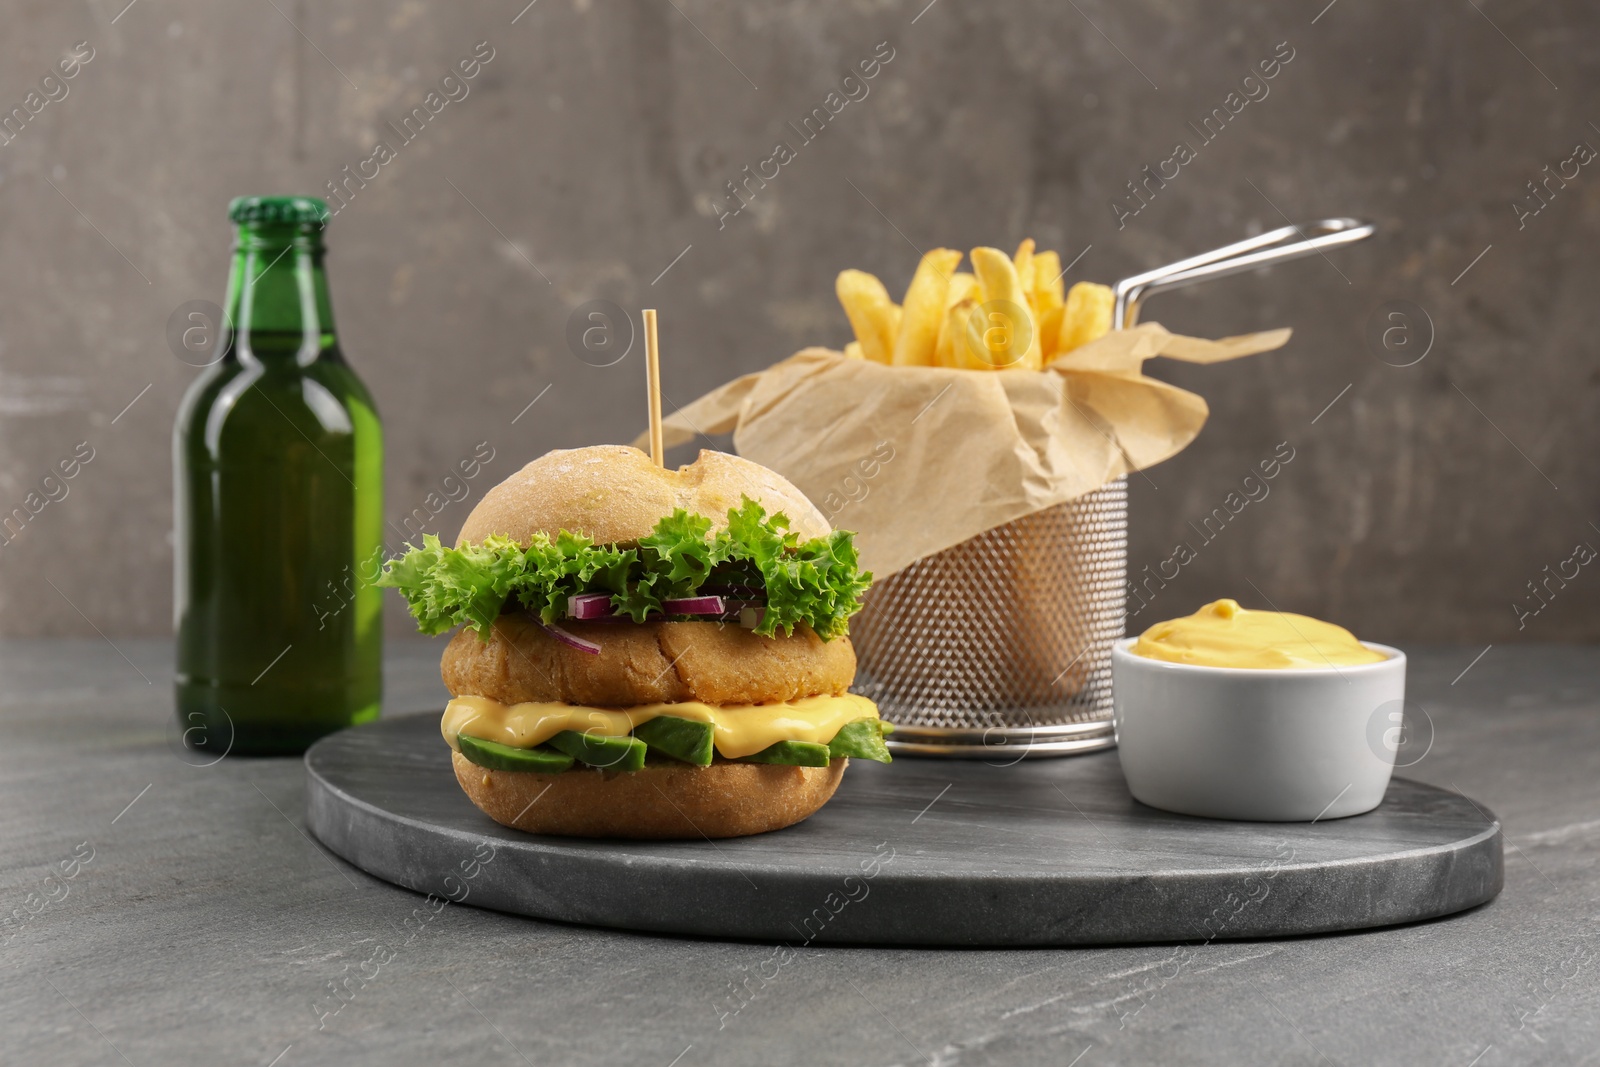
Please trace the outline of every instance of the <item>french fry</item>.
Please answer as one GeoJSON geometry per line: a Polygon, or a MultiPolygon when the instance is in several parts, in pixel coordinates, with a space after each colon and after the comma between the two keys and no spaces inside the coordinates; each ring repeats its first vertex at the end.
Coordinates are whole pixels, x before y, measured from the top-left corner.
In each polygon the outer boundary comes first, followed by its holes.
{"type": "Polygon", "coordinates": [[[1036,254],[1033,261],[1035,273],[1034,284],[1032,288],[1036,307],[1062,306],[1064,302],[1064,289],[1059,255],[1053,251],[1044,251],[1036,254]]]}
{"type": "Polygon", "coordinates": [[[923,256],[908,287],[903,305],[894,303],[877,277],[858,270],[841,271],[835,287],[857,339],[845,347],[846,358],[862,358],[899,366],[933,366],[981,370],[1010,368],[1041,369],[1061,356],[1110,332],[1115,294],[1106,286],[1081,281],[1064,293],[1060,255],[1051,251],[1038,251],[1032,238],[1023,240],[1013,257],[989,246],[971,250],[973,272],[956,271],[962,253],[948,249],[933,249],[923,256]]]}
{"type": "MultiPolygon", "coordinates": [[[[966,321],[983,297],[981,287],[973,273],[956,272],[951,278],[947,293],[946,306],[936,347],[935,366],[960,368],[968,366],[960,350],[967,347],[963,337],[966,321]]],[[[989,369],[980,362],[979,369],[989,369]]]]}
{"type": "Polygon", "coordinates": [[[1042,363],[1048,366],[1056,351],[1064,305],[1064,297],[1059,256],[1053,250],[1036,253],[1033,259],[1034,283],[1032,287],[1033,307],[1038,323],[1040,338],[1042,363]]]}
{"type": "Polygon", "coordinates": [[[939,342],[939,365],[960,369],[987,371],[995,369],[984,347],[982,317],[980,313],[982,294],[975,288],[970,296],[952,305],[947,311],[939,342]]]}
{"type": "Polygon", "coordinates": [[[938,336],[943,321],[950,278],[962,257],[960,252],[943,248],[930,250],[923,256],[908,288],[902,308],[902,319],[893,345],[892,363],[897,366],[934,366],[938,336]]]}
{"type": "MultiPolygon", "coordinates": [[[[967,346],[963,336],[967,318],[976,306],[976,301],[970,295],[950,304],[944,312],[935,351],[935,366],[949,368],[962,368],[968,366],[963,357],[963,349],[967,346]]],[[[968,292],[975,290],[975,282],[968,292]]]]}
{"type": "Polygon", "coordinates": [[[1014,262],[998,249],[981,247],[972,251],[973,266],[984,295],[984,314],[980,317],[980,351],[986,353],[989,365],[996,368],[1014,367],[1037,370],[1042,367],[1041,349],[1027,294],[1021,287],[1014,262]]]}
{"type": "Polygon", "coordinates": [[[1038,315],[1041,350],[1041,366],[1047,366],[1060,354],[1058,346],[1061,326],[1064,315],[1064,307],[1059,305],[1043,312],[1038,315]]]}
{"type": "Polygon", "coordinates": [[[1087,282],[1078,282],[1067,293],[1055,355],[1059,357],[1110,332],[1114,300],[1113,290],[1108,286],[1087,282]]]}
{"type": "Polygon", "coordinates": [[[955,305],[946,309],[936,343],[934,365],[938,367],[952,368],[956,367],[954,346],[956,335],[954,331],[956,326],[953,316],[955,305]]]}
{"type": "Polygon", "coordinates": [[[1022,291],[1027,294],[1033,294],[1035,287],[1035,241],[1029,237],[1021,242],[1013,258],[1014,264],[1022,291]]]}
{"type": "Polygon", "coordinates": [[[981,294],[976,277],[972,273],[962,272],[957,272],[951,275],[945,303],[947,308],[971,297],[978,296],[981,300],[981,294]]]}
{"type": "Polygon", "coordinates": [[[836,293],[850,323],[864,357],[882,363],[889,363],[894,347],[897,324],[891,310],[894,306],[880,280],[871,274],[857,270],[845,270],[840,273],[836,281],[836,293]]]}

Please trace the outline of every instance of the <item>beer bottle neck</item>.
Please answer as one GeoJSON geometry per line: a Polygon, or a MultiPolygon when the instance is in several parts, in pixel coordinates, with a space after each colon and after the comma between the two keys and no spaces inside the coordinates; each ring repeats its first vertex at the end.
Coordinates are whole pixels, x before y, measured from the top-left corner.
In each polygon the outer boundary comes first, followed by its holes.
{"type": "Polygon", "coordinates": [[[267,362],[290,360],[304,366],[335,351],[333,318],[323,262],[324,253],[320,226],[255,222],[239,225],[228,286],[227,319],[233,334],[229,350],[240,359],[267,362]]]}

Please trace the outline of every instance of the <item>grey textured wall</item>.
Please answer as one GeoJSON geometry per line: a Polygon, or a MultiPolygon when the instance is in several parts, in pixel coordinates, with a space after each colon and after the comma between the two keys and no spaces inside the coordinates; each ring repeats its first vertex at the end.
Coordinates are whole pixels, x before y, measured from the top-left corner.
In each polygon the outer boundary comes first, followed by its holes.
{"type": "MultiPolygon", "coordinates": [[[[644,410],[639,358],[594,368],[571,355],[564,337],[571,310],[594,298],[662,309],[668,399],[678,402],[811,343],[843,343],[848,329],[831,293],[834,273],[855,265],[903,288],[922,246],[1012,245],[1026,235],[1079,260],[1069,279],[1109,280],[1293,220],[1349,213],[1380,224],[1365,246],[1151,301],[1146,317],[1206,337],[1292,324],[1288,349],[1231,365],[1158,369],[1211,401],[1212,422],[1186,454],[1133,479],[1133,566],[1156,563],[1281,441],[1296,457],[1135,623],[1181,613],[1218,594],[1334,618],[1375,639],[1597,640],[1600,567],[1570,562],[1579,543],[1597,544],[1597,221],[1600,166],[1570,163],[1536,215],[1527,184],[1600,139],[1592,106],[1598,18],[1583,2],[1188,4],[893,2],[746,4],[720,0],[391,2],[5,1],[0,109],[17,107],[79,40],[95,55],[0,151],[0,502],[8,512],[83,441],[95,457],[0,553],[0,623],[6,633],[164,633],[170,625],[170,423],[192,370],[169,352],[165,323],[180,303],[221,298],[228,257],[227,199],[236,193],[323,192],[483,40],[495,51],[464,99],[449,103],[332,222],[330,268],[341,336],[387,419],[389,515],[406,514],[481,440],[496,451],[472,494],[548,448],[631,438],[644,410]],[[894,59],[747,207],[718,228],[725,181],[771,155],[774,143],[887,40],[894,59]],[[1425,308],[1436,336],[1425,359],[1402,369],[1379,360],[1363,338],[1374,309],[1394,299],[1425,308]],[[1210,144],[1190,130],[1284,41],[1294,56],[1210,144]],[[1197,157],[1119,228],[1110,201],[1181,139],[1197,157]],[[1563,568],[1578,575],[1535,601],[1526,584],[1563,568]]],[[[434,524],[453,533],[469,502],[444,509],[434,524]]]]}

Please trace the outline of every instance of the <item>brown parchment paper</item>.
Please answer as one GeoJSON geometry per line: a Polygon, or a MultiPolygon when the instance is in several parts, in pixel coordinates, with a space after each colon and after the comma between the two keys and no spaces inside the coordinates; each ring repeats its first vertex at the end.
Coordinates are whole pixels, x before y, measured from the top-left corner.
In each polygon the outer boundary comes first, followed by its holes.
{"type": "Polygon", "coordinates": [[[1288,341],[1289,328],[1212,341],[1175,335],[1153,322],[1112,333],[1063,355],[1042,371],[990,371],[890,366],[809,347],[767,369],[735,379],[668,416],[663,427],[668,447],[702,434],[732,433],[737,452],[786,476],[816,504],[836,527],[856,531],[862,566],[881,578],[996,526],[1078,497],[1115,478],[1166,460],[1194,440],[1209,414],[1203,397],[1143,375],[1143,361],[1159,356],[1196,363],[1213,363],[1276,349],[1288,341]]]}

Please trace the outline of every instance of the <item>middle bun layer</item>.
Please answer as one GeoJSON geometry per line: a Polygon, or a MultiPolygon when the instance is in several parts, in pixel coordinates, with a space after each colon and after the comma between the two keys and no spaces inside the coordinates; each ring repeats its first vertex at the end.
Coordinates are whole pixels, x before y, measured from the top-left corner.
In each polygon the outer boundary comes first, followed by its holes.
{"type": "Polygon", "coordinates": [[[791,637],[762,637],[736,625],[707,622],[590,623],[566,621],[562,628],[602,647],[596,656],[562,643],[525,616],[510,613],[498,619],[487,643],[468,629],[458,632],[443,654],[441,669],[444,683],[453,696],[482,696],[508,704],[532,701],[615,707],[694,700],[713,705],[764,704],[845,692],[854,677],[856,659],[847,637],[824,642],[802,624],[791,637]]]}

